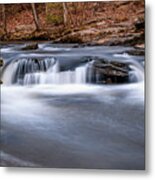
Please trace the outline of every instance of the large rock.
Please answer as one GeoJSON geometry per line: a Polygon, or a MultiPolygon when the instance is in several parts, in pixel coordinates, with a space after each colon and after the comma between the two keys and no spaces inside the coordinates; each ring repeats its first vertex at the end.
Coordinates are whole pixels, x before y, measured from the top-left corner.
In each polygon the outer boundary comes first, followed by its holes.
{"type": "Polygon", "coordinates": [[[108,63],[104,61],[96,61],[93,66],[94,70],[96,71],[95,74],[98,74],[99,82],[97,83],[114,84],[123,83],[127,83],[129,78],[128,67],[126,64],[116,62],[112,62],[108,63]]]}

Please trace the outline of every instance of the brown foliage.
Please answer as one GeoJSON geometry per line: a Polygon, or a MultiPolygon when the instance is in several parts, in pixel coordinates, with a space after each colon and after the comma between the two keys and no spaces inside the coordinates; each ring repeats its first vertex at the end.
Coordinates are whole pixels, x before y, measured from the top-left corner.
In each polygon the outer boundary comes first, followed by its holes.
{"type": "MultiPolygon", "coordinates": [[[[35,4],[40,27],[43,31],[48,33],[52,39],[61,35],[68,31],[72,32],[79,31],[85,29],[96,29],[93,35],[99,38],[105,36],[115,36],[119,33],[120,37],[124,33],[129,34],[127,33],[132,33],[135,22],[137,18],[141,18],[144,22],[144,0],[140,0],[138,1],[114,1],[106,2],[108,1],[100,2],[66,2],[65,5],[65,11],[63,5],[63,3],[46,3],[35,4]],[[67,12],[64,17],[64,11],[67,12]],[[65,22],[66,20],[64,18],[68,19],[66,24],[65,22]],[[115,30],[117,32],[114,34],[115,30]]],[[[20,36],[19,30],[23,33],[30,34],[32,35],[35,30],[35,25],[31,7],[31,4],[9,4],[5,5],[6,7],[6,15],[7,31],[10,33],[16,33],[17,36],[20,36]]],[[[0,15],[0,26],[3,27],[3,21],[0,15]]],[[[1,10],[2,5],[0,5],[0,13],[2,13],[1,10]]]]}

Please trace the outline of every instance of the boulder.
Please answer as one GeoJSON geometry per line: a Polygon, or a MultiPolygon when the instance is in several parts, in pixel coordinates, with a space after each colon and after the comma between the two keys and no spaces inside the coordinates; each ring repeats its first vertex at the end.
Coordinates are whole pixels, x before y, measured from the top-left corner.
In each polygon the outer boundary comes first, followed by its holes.
{"type": "Polygon", "coordinates": [[[108,63],[110,62],[100,61],[96,61],[93,66],[94,69],[99,78],[99,83],[110,84],[127,83],[128,81],[129,75],[128,70],[128,66],[125,64],[116,62],[112,62],[108,63]]]}

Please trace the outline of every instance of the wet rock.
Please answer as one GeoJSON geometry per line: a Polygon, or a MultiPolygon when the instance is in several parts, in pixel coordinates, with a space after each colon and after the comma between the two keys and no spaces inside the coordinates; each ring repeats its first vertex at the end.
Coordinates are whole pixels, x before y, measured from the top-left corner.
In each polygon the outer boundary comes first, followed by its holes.
{"type": "Polygon", "coordinates": [[[144,56],[145,54],[145,49],[141,48],[138,48],[124,52],[127,53],[130,55],[135,56],[144,56]]]}
{"type": "MultiPolygon", "coordinates": [[[[1,68],[4,64],[4,61],[1,57],[0,59],[0,66],[1,68]]],[[[3,84],[2,80],[0,80],[0,84],[3,84]]]]}
{"type": "Polygon", "coordinates": [[[32,43],[34,44],[29,44],[22,48],[22,50],[34,50],[38,49],[38,44],[36,43],[32,43]]]}
{"type": "Polygon", "coordinates": [[[4,64],[4,60],[2,59],[0,59],[0,66],[1,68],[4,64]]]}
{"type": "Polygon", "coordinates": [[[96,61],[93,66],[94,69],[97,75],[98,75],[99,83],[110,84],[127,83],[129,78],[128,67],[126,64],[116,62],[112,62],[108,63],[110,62],[100,61],[96,61]]]}

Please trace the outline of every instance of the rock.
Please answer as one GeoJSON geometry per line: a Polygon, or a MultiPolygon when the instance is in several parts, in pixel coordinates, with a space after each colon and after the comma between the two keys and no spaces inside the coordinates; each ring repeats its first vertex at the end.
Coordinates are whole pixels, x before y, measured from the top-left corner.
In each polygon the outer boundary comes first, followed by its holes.
{"type": "Polygon", "coordinates": [[[79,43],[79,44],[83,43],[82,36],[81,38],[80,34],[76,33],[71,33],[73,34],[66,35],[62,37],[55,40],[53,41],[56,43],[79,43]]]}
{"type": "Polygon", "coordinates": [[[32,43],[34,44],[29,44],[22,48],[22,50],[34,50],[38,49],[38,44],[36,43],[32,43]]]}
{"type": "Polygon", "coordinates": [[[144,49],[145,49],[145,47],[144,43],[140,44],[135,45],[135,48],[144,49]]]}
{"type": "Polygon", "coordinates": [[[49,40],[50,39],[49,36],[48,32],[47,32],[43,30],[41,31],[35,31],[32,33],[31,40],[49,40]]]}
{"type": "MultiPolygon", "coordinates": [[[[0,62],[0,66],[1,68],[4,64],[4,61],[1,57],[0,62]]],[[[2,80],[0,80],[0,84],[3,84],[2,80]]]]}
{"type": "Polygon", "coordinates": [[[144,19],[139,19],[135,22],[135,26],[136,30],[140,30],[145,28],[145,23],[144,19]]]}
{"type": "Polygon", "coordinates": [[[145,49],[139,48],[135,48],[135,49],[124,52],[130,55],[137,56],[144,56],[145,54],[145,49]]]}
{"type": "Polygon", "coordinates": [[[104,41],[103,41],[102,45],[111,46],[123,45],[126,46],[134,46],[138,44],[144,43],[145,36],[143,31],[142,33],[131,33],[133,34],[126,36],[125,34],[123,37],[119,37],[119,36],[115,38],[110,38],[104,41]]]}
{"type": "Polygon", "coordinates": [[[4,64],[4,60],[2,59],[0,59],[0,66],[1,68],[4,64]]]}
{"type": "Polygon", "coordinates": [[[94,64],[94,68],[96,72],[97,75],[98,73],[99,81],[100,83],[113,84],[123,83],[127,83],[128,81],[129,75],[128,70],[128,66],[126,64],[114,62],[108,63],[104,61],[96,61],[94,64]]]}
{"type": "Polygon", "coordinates": [[[17,32],[22,31],[31,31],[35,30],[35,26],[33,25],[29,25],[25,24],[27,25],[17,25],[15,28],[16,33],[17,32]]]}

